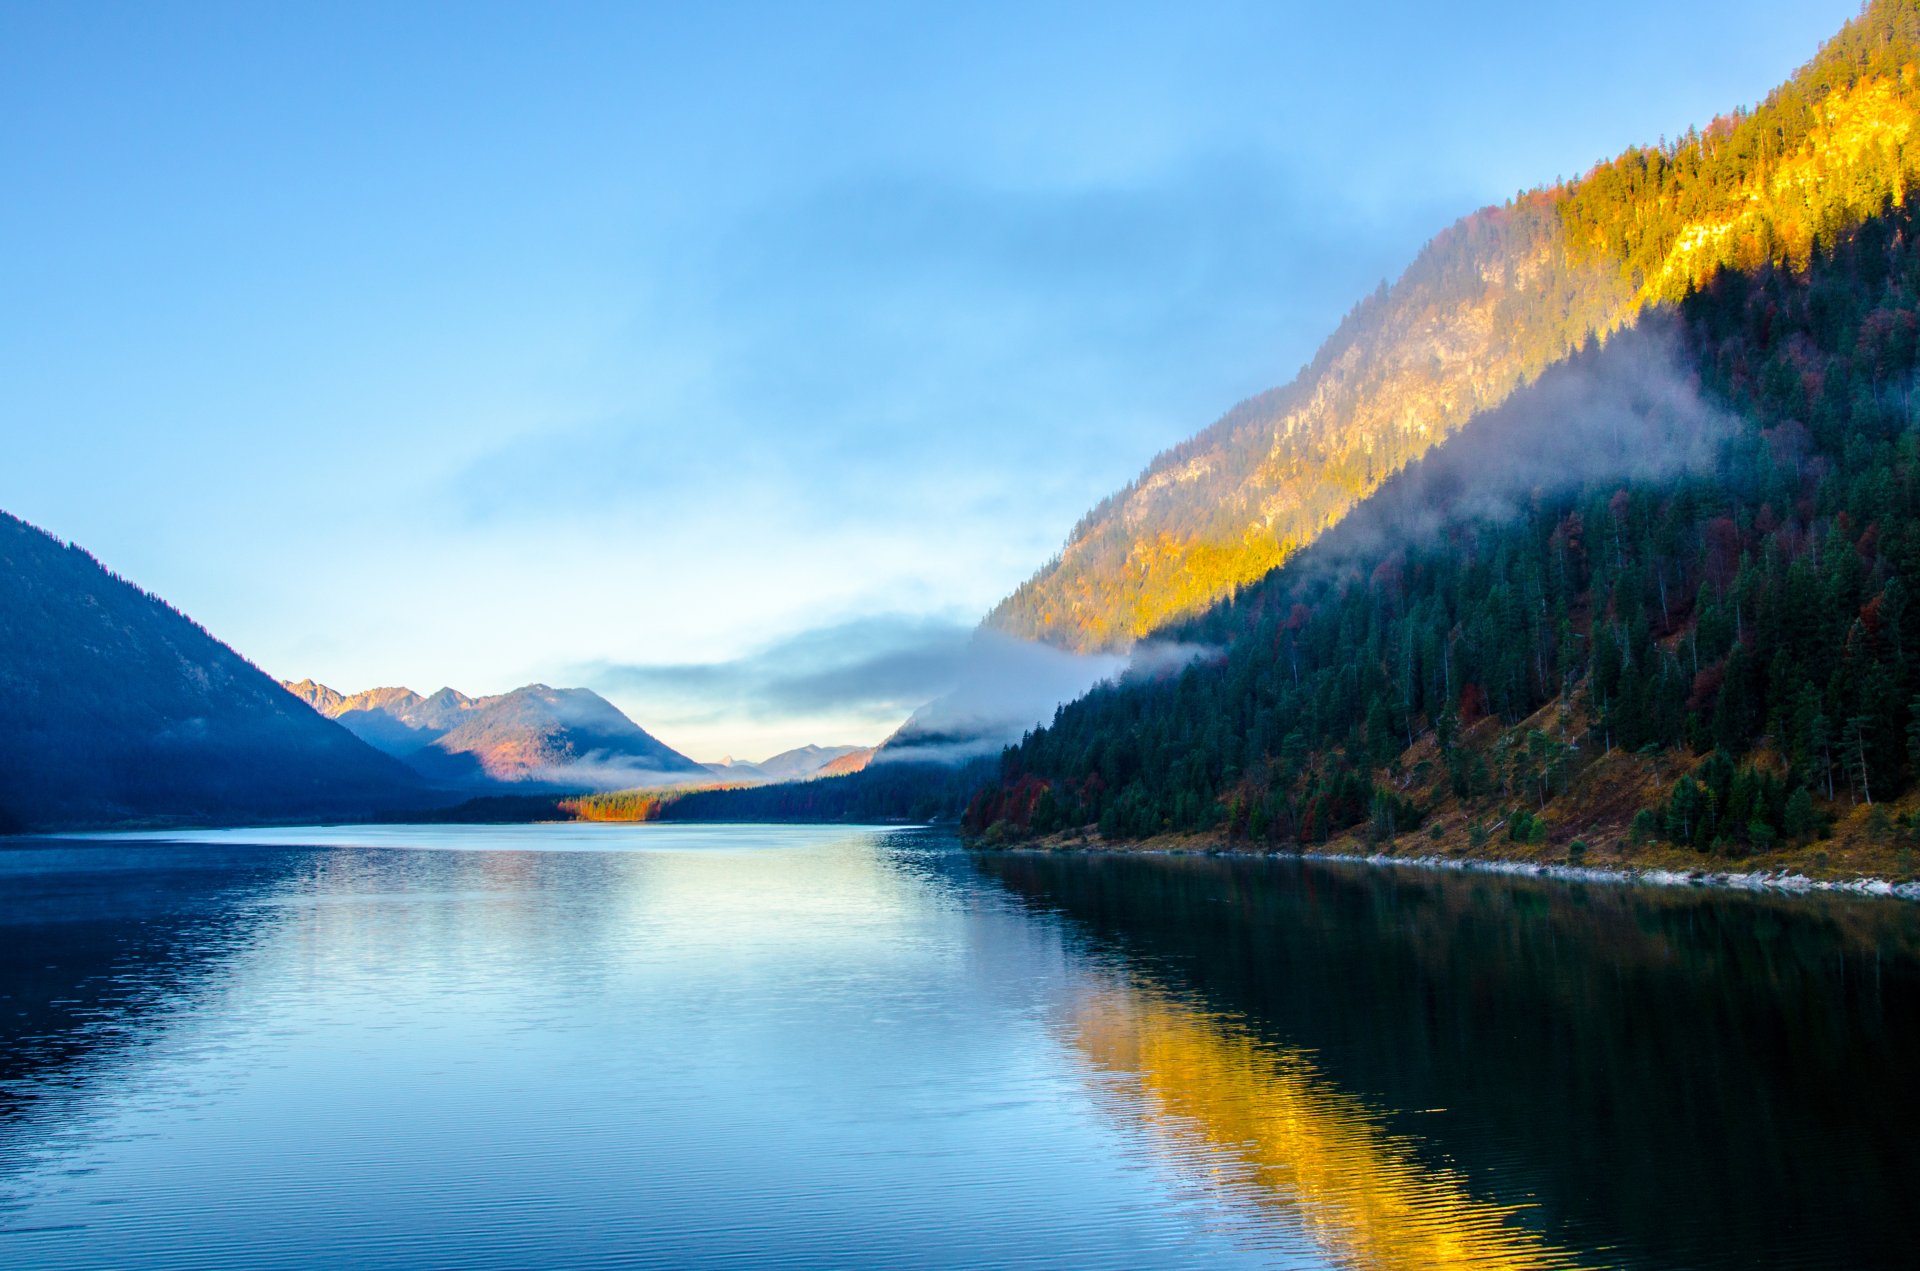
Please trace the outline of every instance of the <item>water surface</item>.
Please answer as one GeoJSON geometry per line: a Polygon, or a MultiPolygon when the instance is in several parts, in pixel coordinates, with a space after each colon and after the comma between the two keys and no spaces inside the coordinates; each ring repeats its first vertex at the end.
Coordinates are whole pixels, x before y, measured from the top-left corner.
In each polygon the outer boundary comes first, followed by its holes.
{"type": "Polygon", "coordinates": [[[794,828],[555,826],[285,830],[12,842],[0,852],[0,1267],[579,1266],[1278,1267],[1908,1265],[1902,1214],[1920,1176],[1920,923],[1899,902],[1770,899],[1280,862],[967,855],[936,832],[794,828]]]}

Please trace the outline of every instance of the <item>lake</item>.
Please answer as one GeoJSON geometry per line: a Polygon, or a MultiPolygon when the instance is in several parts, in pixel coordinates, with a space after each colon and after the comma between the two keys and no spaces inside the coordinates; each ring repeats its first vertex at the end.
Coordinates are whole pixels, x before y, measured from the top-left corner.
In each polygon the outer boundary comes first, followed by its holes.
{"type": "Polygon", "coordinates": [[[937,831],[651,825],[262,830],[0,841],[0,1268],[491,1267],[1893,1267],[1916,1261],[1907,1210],[1920,1186],[1920,906],[1898,901],[1761,896],[1268,859],[968,854],[937,831]]]}

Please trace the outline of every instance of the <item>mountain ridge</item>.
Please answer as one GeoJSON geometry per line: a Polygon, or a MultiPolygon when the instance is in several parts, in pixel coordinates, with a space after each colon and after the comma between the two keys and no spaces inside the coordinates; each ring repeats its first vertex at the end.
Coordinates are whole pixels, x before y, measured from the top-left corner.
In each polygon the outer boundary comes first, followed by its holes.
{"type": "Polygon", "coordinates": [[[447,784],[483,786],[493,784],[602,788],[688,780],[708,769],[660,742],[599,695],[585,689],[556,689],[544,684],[530,684],[505,693],[474,698],[446,686],[424,697],[407,688],[387,687],[347,695],[308,678],[285,686],[317,711],[431,779],[447,784]]]}
{"type": "Polygon", "coordinates": [[[740,761],[728,757],[719,762],[705,765],[711,771],[724,779],[763,782],[806,780],[822,775],[837,775],[859,770],[871,759],[875,748],[852,745],[823,746],[810,743],[781,752],[759,761],[740,761]]]}

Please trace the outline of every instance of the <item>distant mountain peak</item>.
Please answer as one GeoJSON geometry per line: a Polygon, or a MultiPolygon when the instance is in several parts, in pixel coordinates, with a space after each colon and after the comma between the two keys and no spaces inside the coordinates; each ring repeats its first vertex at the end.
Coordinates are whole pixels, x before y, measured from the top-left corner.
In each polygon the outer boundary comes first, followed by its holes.
{"type": "Polygon", "coordinates": [[[308,678],[297,682],[283,681],[283,687],[326,717],[331,718],[338,714],[345,696],[333,689],[308,678]]]}
{"type": "Polygon", "coordinates": [[[572,788],[608,789],[685,781],[708,770],[660,742],[597,693],[583,688],[557,688],[537,682],[496,695],[474,698],[446,685],[425,698],[405,689],[377,689],[346,696],[308,680],[287,687],[375,747],[401,759],[437,781],[457,785],[511,783],[572,788]]]}
{"type": "Polygon", "coordinates": [[[731,785],[757,785],[811,780],[816,777],[858,771],[873,756],[872,748],[847,745],[827,746],[810,743],[778,753],[760,762],[741,760],[729,754],[705,767],[731,785]]]}

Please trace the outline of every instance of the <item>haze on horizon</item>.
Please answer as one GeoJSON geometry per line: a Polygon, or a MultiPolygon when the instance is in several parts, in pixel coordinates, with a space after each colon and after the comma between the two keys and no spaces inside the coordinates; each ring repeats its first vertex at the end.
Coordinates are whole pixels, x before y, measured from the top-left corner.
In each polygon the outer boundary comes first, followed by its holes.
{"type": "Polygon", "coordinates": [[[1510,2],[1461,5],[978,6],[915,13],[877,5],[274,10],[214,5],[0,10],[0,156],[11,196],[0,208],[0,402],[8,439],[0,506],[92,550],[107,566],[165,597],[273,674],[357,690],[384,683],[491,694],[533,680],[598,687],[661,740],[699,758],[762,756],[801,743],[872,743],[953,678],[977,618],[1050,555],[1084,509],[1244,396],[1287,380],[1352,304],[1455,216],[1759,98],[1858,8],[1851,0],[1667,5],[1630,1],[1579,13],[1510,2]]]}

